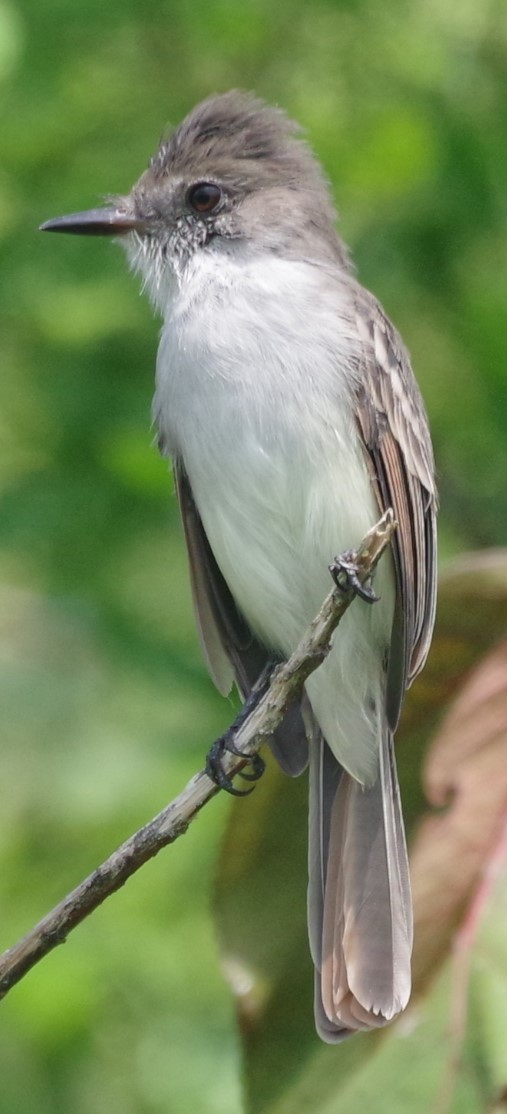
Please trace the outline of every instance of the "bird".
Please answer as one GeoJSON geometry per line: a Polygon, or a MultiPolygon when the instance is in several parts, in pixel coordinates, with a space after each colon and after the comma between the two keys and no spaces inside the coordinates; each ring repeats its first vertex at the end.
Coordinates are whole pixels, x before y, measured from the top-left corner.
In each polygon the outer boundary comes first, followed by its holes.
{"type": "Polygon", "coordinates": [[[436,492],[434,459],[426,412],[405,345],[376,298],[357,281],[348,250],[338,232],[330,186],[301,129],[284,111],[247,92],[234,90],[208,96],[160,143],[145,172],[127,194],[110,195],[103,207],[46,221],[41,230],[118,237],[163,321],[157,358],[153,416],[161,452],[172,461],[187,551],[197,628],[208,669],[217,688],[226,695],[235,683],[245,702],[269,667],[290,656],[328,591],[328,566],[334,555],[355,547],[382,512],[391,507],[398,525],[390,550],[375,572],[376,603],[360,597],[345,614],[326,660],[306,681],[304,691],[270,744],[284,772],[295,777],[309,766],[308,930],[315,975],[315,1024],[320,1038],[329,1043],[391,1023],[405,1008],[410,998],[413,921],[408,860],[393,741],[405,692],[425,663],[431,641],[436,605],[436,492]]]}

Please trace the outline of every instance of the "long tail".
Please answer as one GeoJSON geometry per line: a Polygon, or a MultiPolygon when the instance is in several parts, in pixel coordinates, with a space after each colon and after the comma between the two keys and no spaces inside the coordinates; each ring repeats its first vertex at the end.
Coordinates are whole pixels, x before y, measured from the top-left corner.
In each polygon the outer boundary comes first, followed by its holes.
{"type": "Polygon", "coordinates": [[[367,790],[342,770],[321,735],[313,740],[310,749],[310,816],[308,913],[310,944],[316,971],[315,1008],[317,1030],[324,1040],[333,1044],[356,1030],[375,1028],[387,1024],[406,1007],[411,990],[412,910],[406,846],[391,732],[385,727],[379,749],[379,769],[376,783],[367,790]]]}

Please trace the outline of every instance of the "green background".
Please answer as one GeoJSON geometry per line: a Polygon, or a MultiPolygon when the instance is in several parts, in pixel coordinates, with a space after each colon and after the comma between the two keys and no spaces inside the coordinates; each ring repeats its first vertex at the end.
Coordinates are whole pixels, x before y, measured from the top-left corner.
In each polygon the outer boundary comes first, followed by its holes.
{"type": "MultiPolygon", "coordinates": [[[[501,0],[244,1],[27,0],[18,5],[0,0],[0,239],[1,243],[0,510],[0,681],[2,708],[0,851],[1,947],[9,946],[133,830],[165,804],[200,765],[209,743],[232,719],[232,704],[218,697],[205,673],[194,633],[184,555],[170,477],[153,444],[150,411],[158,323],[127,272],[122,252],[109,242],[37,235],[37,225],[49,217],[94,206],[105,193],[126,191],[144,169],[162,134],[208,93],[243,86],[284,107],[303,124],[335,187],[342,233],[352,247],[361,280],[381,299],[410,348],[430,414],[440,478],[442,558],[476,547],[503,544],[507,533],[507,402],[505,378],[507,279],[507,13],[501,0]]],[[[0,1112],[231,1114],[242,1109],[240,1048],[232,1000],[221,974],[210,898],[228,801],[221,798],[208,807],[184,839],[150,865],[13,991],[0,1008],[0,1112]]],[[[312,1014],[310,973],[293,1008],[312,1014]]],[[[346,1101],[318,1109],[354,1110],[346,1101]]]]}

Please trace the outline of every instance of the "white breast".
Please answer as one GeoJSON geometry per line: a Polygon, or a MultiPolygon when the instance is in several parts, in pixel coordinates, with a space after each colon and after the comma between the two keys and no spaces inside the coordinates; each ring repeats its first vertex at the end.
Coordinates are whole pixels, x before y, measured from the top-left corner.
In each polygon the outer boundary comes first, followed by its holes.
{"type": "MultiPolygon", "coordinates": [[[[269,257],[249,259],[221,253],[199,253],[169,304],[160,345],[154,413],[167,450],[183,459],[210,544],[227,583],[253,629],[270,646],[288,655],[316,612],[331,584],[327,567],[334,555],[357,544],[378,515],[354,419],[352,395],[357,370],[359,341],[350,324],[345,289],[338,275],[332,278],[316,266],[269,257]]],[[[322,728],[328,737],[338,714],[346,720],[346,703],[377,696],[380,682],[379,664],[391,627],[393,594],[388,570],[383,579],[384,606],[355,605],[343,622],[330,659],[307,686],[322,728]]],[[[369,760],[340,754],[341,760],[367,781],[369,760]]]]}

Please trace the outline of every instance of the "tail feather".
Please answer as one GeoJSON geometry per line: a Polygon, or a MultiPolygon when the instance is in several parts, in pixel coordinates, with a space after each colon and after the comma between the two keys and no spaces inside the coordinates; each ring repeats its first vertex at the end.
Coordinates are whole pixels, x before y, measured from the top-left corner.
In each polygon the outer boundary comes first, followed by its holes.
{"type": "Polygon", "coordinates": [[[410,961],[412,945],[412,911],[406,847],[391,733],[385,728],[380,742],[378,776],[374,786],[365,789],[338,766],[322,737],[311,746],[309,924],[312,953],[317,970],[316,989],[316,1013],[317,1027],[323,1039],[330,1042],[338,1041],[351,1030],[376,1028],[389,1022],[406,1007],[410,992],[410,961]],[[334,768],[333,793],[329,793],[329,767],[334,768]]]}
{"type": "MultiPolygon", "coordinates": [[[[320,970],[322,963],[322,929],[324,910],[324,900],[332,808],[342,773],[342,769],[323,740],[318,728],[312,725],[309,743],[310,771],[309,784],[310,791],[309,806],[309,844],[308,923],[310,950],[315,967],[320,970]]],[[[304,715],[308,730],[308,715],[304,715]]]]}

